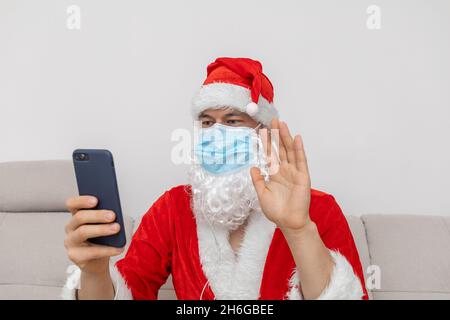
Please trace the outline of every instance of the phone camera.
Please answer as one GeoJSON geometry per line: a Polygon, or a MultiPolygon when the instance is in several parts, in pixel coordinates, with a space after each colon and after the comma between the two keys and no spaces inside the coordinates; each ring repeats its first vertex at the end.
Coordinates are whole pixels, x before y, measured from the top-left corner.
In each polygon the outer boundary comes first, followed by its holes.
{"type": "Polygon", "coordinates": [[[78,153],[75,155],[75,159],[79,161],[84,161],[88,159],[88,158],[87,154],[83,153],[78,153]]]}

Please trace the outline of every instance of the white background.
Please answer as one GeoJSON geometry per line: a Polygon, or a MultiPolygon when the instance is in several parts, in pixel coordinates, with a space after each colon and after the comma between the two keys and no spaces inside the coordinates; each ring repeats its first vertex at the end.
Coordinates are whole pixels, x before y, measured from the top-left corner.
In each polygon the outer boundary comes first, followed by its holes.
{"type": "Polygon", "coordinates": [[[219,56],[245,56],[262,60],[265,72],[275,85],[275,102],[282,116],[294,130],[304,136],[314,187],[333,194],[347,214],[378,213],[440,214],[450,215],[450,41],[450,1],[440,1],[332,1],[244,1],[240,0],[142,1],[45,0],[35,1],[0,0],[0,161],[48,159],[69,159],[74,148],[109,148],[115,155],[124,211],[134,216],[142,214],[163,191],[172,186],[186,182],[187,166],[175,166],[170,159],[172,130],[179,128],[191,129],[190,100],[204,79],[207,64],[219,56]],[[81,7],[81,30],[70,30],[66,28],[67,7],[73,4],[81,7]],[[366,25],[368,6],[373,4],[381,7],[381,30],[369,30],[366,25]]]}

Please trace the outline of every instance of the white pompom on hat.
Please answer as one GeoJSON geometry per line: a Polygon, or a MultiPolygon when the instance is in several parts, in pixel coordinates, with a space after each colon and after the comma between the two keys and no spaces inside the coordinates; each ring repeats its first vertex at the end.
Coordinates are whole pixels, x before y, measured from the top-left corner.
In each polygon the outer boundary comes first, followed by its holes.
{"type": "Polygon", "coordinates": [[[258,61],[246,58],[218,58],[207,67],[207,77],[199,91],[192,100],[192,115],[196,121],[203,110],[229,107],[246,113],[259,122],[267,126],[269,126],[272,119],[278,117],[278,113],[273,104],[274,93],[272,83],[262,71],[262,64],[258,61]]]}

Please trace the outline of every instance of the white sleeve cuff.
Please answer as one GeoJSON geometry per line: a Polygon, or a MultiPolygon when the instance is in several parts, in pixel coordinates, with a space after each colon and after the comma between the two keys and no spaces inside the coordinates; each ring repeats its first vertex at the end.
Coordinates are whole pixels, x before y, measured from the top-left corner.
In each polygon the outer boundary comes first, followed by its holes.
{"type": "MultiPolygon", "coordinates": [[[[70,265],[67,269],[68,276],[65,284],[62,290],[61,294],[62,300],[76,300],[76,291],[79,289],[80,285],[81,270],[75,265],[70,265]]],[[[115,293],[114,300],[133,300],[133,297],[131,291],[127,286],[122,276],[115,265],[110,264],[110,273],[112,280],[115,293]]]]}
{"type": "MultiPolygon", "coordinates": [[[[359,277],[354,272],[352,267],[345,257],[336,251],[330,250],[330,254],[334,261],[335,265],[332,272],[329,283],[317,299],[320,300],[361,300],[364,294],[359,277]]],[[[301,295],[299,278],[296,267],[289,283],[289,290],[286,296],[288,300],[300,300],[304,298],[301,295]]]]}

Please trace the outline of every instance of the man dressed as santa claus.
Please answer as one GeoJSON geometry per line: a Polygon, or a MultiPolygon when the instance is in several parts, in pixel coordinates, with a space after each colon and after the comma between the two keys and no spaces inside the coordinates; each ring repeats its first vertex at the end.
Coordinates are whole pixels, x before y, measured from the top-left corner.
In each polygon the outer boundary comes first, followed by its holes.
{"type": "Polygon", "coordinates": [[[143,217],[124,258],[112,265],[109,259],[125,250],[90,244],[88,238],[116,234],[120,227],[114,220],[114,212],[90,209],[96,207],[97,199],[86,195],[67,200],[67,206],[73,216],[66,228],[65,244],[69,257],[75,264],[63,291],[64,298],[81,299],[157,299],[159,289],[171,274],[177,299],[367,299],[362,269],[357,250],[347,222],[333,196],[311,189],[308,168],[301,135],[292,136],[285,122],[278,120],[278,114],[273,104],[273,87],[258,61],[245,58],[219,58],[207,67],[207,77],[192,103],[192,114],[201,125],[193,150],[193,162],[189,173],[190,184],[175,187],[164,193],[151,207],[143,217]]]}

